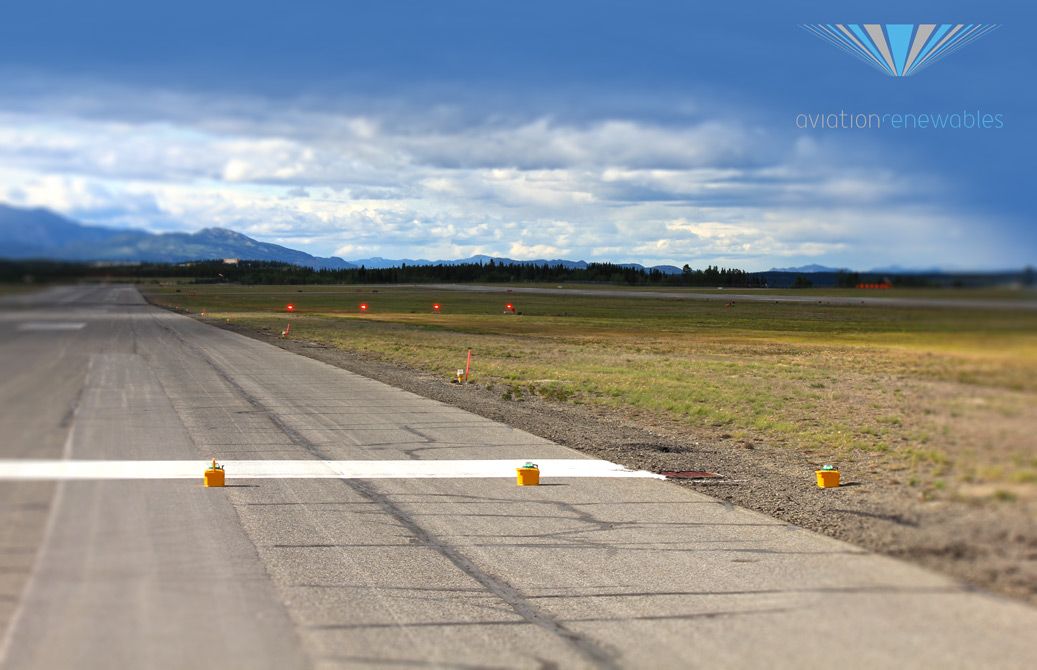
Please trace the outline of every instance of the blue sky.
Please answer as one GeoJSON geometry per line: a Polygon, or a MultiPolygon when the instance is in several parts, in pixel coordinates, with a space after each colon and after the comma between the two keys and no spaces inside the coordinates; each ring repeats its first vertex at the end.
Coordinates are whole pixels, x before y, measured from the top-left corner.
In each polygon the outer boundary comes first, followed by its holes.
{"type": "Polygon", "coordinates": [[[0,201],[51,208],[84,221],[169,232],[218,225],[321,255],[449,258],[475,254],[731,266],[753,269],[815,263],[864,269],[889,264],[991,269],[1037,263],[1032,197],[1036,47],[1026,31],[1037,11],[1013,2],[828,3],[824,2],[398,2],[37,2],[0,9],[0,201]],[[998,23],[1001,28],[911,78],[889,78],[801,30],[799,23],[998,23]],[[796,115],[843,111],[867,113],[1001,113],[1005,127],[997,130],[797,129],[796,115]]]}

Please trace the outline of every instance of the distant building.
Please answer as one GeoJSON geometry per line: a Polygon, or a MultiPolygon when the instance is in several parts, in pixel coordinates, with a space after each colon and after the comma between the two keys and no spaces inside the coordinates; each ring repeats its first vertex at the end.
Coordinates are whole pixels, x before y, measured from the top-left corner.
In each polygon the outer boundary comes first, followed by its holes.
{"type": "Polygon", "coordinates": [[[223,263],[229,265],[236,265],[240,262],[238,258],[225,258],[224,260],[223,258],[223,263]]]}

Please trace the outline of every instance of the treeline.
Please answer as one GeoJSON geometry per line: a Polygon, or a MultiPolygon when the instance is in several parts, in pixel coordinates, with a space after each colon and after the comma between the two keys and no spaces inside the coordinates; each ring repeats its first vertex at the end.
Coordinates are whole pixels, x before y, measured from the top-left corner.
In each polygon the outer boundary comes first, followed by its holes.
{"type": "Polygon", "coordinates": [[[236,264],[226,264],[221,261],[203,261],[191,263],[94,264],[46,261],[0,261],[0,282],[64,282],[81,280],[140,281],[167,279],[191,280],[197,283],[286,284],[409,284],[432,283],[552,283],[575,282],[645,286],[759,288],[852,288],[860,284],[887,282],[896,287],[977,287],[1006,285],[1035,286],[1035,270],[1030,266],[1019,272],[987,273],[940,273],[888,275],[845,271],[809,273],[774,271],[752,273],[741,270],[712,266],[695,270],[686,265],[677,273],[606,263],[593,263],[584,268],[569,268],[558,265],[479,263],[370,269],[366,268],[323,270],[270,261],[242,261],[236,264]]]}
{"type": "Polygon", "coordinates": [[[12,282],[27,281],[48,282],[81,279],[110,280],[141,280],[165,278],[192,279],[199,283],[232,282],[246,284],[333,284],[460,283],[475,282],[488,283],[577,282],[664,286],[716,286],[750,288],[764,286],[760,276],[740,270],[710,266],[704,269],[693,269],[686,265],[679,274],[607,263],[591,263],[585,268],[569,268],[559,265],[478,263],[369,269],[364,267],[347,269],[321,270],[288,264],[263,261],[242,261],[236,264],[226,264],[221,261],[205,261],[181,264],[149,264],[105,265],[32,261],[0,261],[0,281],[12,282]]]}

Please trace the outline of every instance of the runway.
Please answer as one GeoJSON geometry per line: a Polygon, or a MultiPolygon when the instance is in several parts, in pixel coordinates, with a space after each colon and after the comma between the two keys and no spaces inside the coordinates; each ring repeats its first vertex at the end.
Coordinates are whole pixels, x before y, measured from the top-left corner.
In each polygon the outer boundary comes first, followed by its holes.
{"type": "Polygon", "coordinates": [[[276,668],[399,667],[503,668],[818,667],[1031,667],[1037,657],[1037,609],[968,589],[944,577],[707,497],[650,475],[618,476],[615,467],[518,430],[149,305],[129,286],[76,286],[0,301],[0,631],[3,668],[221,667],[276,668]],[[205,489],[189,474],[215,456],[227,464],[229,487],[205,489]],[[543,465],[544,486],[517,487],[508,469],[529,460],[543,465]],[[151,467],[158,476],[133,478],[151,467]]]}

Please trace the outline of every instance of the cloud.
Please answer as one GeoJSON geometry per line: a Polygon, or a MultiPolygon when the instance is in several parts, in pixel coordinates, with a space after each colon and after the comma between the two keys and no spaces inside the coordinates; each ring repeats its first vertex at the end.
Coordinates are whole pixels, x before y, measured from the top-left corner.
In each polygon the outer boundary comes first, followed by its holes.
{"type": "Polygon", "coordinates": [[[521,242],[514,242],[509,246],[508,251],[509,256],[521,259],[542,259],[540,258],[552,259],[563,253],[563,249],[559,247],[547,244],[540,244],[528,245],[521,242]]]}
{"type": "Polygon", "coordinates": [[[699,105],[687,105],[696,114],[675,119],[566,117],[555,114],[488,114],[474,119],[470,111],[408,107],[405,101],[344,105],[277,102],[115,90],[103,100],[80,91],[39,101],[0,99],[0,200],[47,207],[94,222],[170,230],[218,225],[319,254],[439,257],[491,253],[523,258],[547,256],[656,263],[725,262],[751,268],[769,267],[776,258],[828,258],[857,253],[860,263],[916,262],[920,253],[940,253],[932,260],[955,263],[997,245],[971,226],[969,214],[938,205],[950,188],[936,177],[911,169],[909,160],[891,168],[867,150],[828,140],[768,133],[730,114],[708,116],[699,105]]]}

